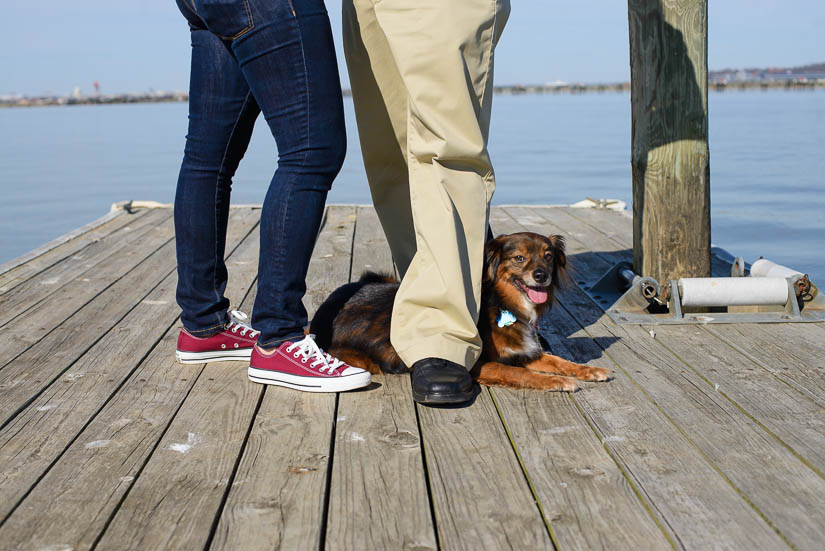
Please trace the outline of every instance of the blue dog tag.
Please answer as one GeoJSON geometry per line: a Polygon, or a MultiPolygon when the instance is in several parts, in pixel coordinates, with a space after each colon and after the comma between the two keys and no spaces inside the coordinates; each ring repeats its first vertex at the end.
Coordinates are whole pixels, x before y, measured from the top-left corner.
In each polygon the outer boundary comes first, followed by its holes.
{"type": "Polygon", "coordinates": [[[497,323],[498,327],[505,327],[514,324],[518,319],[509,311],[505,310],[501,310],[497,318],[497,323]]]}

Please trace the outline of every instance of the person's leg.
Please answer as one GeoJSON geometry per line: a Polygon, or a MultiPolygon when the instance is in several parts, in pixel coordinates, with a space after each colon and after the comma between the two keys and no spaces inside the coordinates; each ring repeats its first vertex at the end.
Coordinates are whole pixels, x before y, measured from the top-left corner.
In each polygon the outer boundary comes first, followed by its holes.
{"type": "Polygon", "coordinates": [[[391,341],[406,365],[411,366],[424,358],[440,358],[471,368],[480,354],[480,339],[476,326],[479,310],[481,275],[489,205],[494,188],[493,170],[487,152],[492,86],[493,51],[509,12],[509,0],[465,0],[461,2],[444,2],[440,0],[419,0],[413,5],[407,0],[383,0],[375,5],[375,15],[384,33],[408,94],[408,115],[407,136],[411,202],[417,246],[417,252],[403,280],[395,302],[391,330],[391,341]]]}
{"type": "Polygon", "coordinates": [[[410,199],[407,153],[407,92],[394,60],[385,36],[375,16],[374,0],[343,0],[343,40],[363,158],[374,206],[386,234],[399,275],[403,277],[416,251],[415,235],[410,199]]]}
{"type": "Polygon", "coordinates": [[[177,300],[182,310],[182,322],[187,331],[196,337],[205,337],[220,332],[228,321],[228,301],[224,296],[228,273],[224,264],[225,244],[232,178],[246,150],[259,109],[234,58],[224,42],[204,27],[184,2],[181,9],[190,21],[192,45],[189,110],[189,125],[184,156],[178,180],[174,211],[178,272],[177,300]]]}
{"type": "Polygon", "coordinates": [[[278,164],[263,205],[260,230],[259,280],[252,321],[254,327],[261,332],[258,343],[261,348],[272,349],[284,341],[302,338],[307,324],[307,313],[302,303],[306,288],[305,278],[322,217],[327,193],[343,162],[346,146],[342,96],[329,20],[322,0],[249,0],[248,4],[254,25],[232,42],[232,48],[245,78],[264,115],[278,146],[278,164]]]}

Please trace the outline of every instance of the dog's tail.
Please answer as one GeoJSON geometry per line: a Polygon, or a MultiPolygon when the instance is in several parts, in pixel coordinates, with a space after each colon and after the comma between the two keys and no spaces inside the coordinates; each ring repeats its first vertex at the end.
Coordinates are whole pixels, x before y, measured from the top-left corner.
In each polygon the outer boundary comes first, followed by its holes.
{"type": "Polygon", "coordinates": [[[398,280],[394,276],[390,274],[374,272],[370,271],[365,271],[362,275],[359,281],[363,283],[398,283],[398,280]]]}

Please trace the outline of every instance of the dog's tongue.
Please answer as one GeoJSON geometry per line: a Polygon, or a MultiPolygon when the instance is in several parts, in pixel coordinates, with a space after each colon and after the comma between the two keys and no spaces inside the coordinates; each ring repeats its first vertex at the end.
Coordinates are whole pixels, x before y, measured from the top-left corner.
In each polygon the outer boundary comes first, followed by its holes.
{"type": "Polygon", "coordinates": [[[527,287],[527,292],[529,299],[533,302],[537,304],[541,304],[547,301],[548,295],[547,291],[543,290],[538,290],[527,287]]]}

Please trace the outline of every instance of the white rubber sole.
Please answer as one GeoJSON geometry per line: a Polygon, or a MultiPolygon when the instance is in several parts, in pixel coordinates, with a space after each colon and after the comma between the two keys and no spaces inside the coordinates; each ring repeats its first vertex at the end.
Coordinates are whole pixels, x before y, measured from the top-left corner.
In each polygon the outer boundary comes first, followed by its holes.
{"type": "Polygon", "coordinates": [[[252,348],[244,349],[229,349],[216,351],[202,352],[187,352],[176,350],[176,358],[179,363],[190,364],[224,361],[234,361],[249,360],[252,352],[252,348]]]}
{"type": "Polygon", "coordinates": [[[324,378],[293,375],[285,373],[259,369],[249,366],[248,371],[248,377],[251,381],[262,384],[276,385],[307,392],[340,392],[352,390],[364,387],[370,384],[371,377],[369,372],[359,373],[337,377],[324,378]]]}

